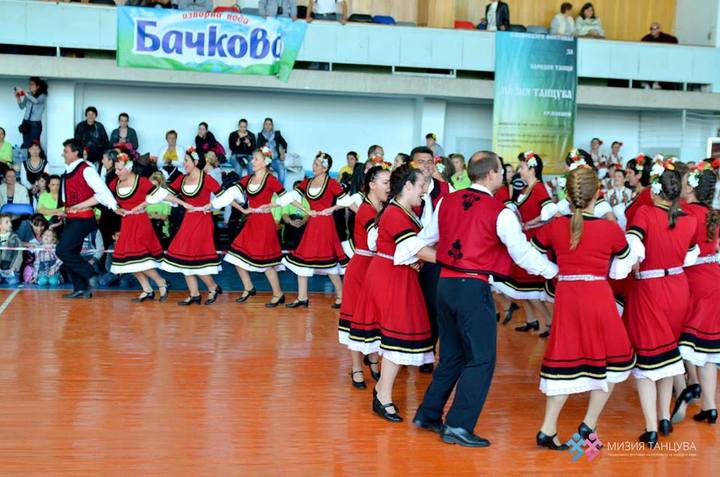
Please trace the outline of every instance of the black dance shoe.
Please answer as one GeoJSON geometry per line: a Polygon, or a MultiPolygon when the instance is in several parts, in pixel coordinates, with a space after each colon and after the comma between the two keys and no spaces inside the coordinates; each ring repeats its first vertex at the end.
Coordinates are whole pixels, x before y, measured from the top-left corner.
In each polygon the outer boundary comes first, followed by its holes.
{"type": "Polygon", "coordinates": [[[671,414],[671,422],[676,423],[681,422],[685,417],[686,412],[688,404],[692,401],[693,395],[693,391],[687,386],[680,394],[677,398],[671,414]]]}
{"type": "Polygon", "coordinates": [[[467,447],[486,447],[490,446],[490,442],[486,439],[479,437],[463,428],[459,427],[452,427],[445,425],[442,430],[441,437],[442,441],[446,443],[459,445],[467,447]]]}
{"type": "Polygon", "coordinates": [[[308,308],[309,304],[309,299],[301,300],[296,299],[296,300],[290,303],[285,305],[287,309],[288,308],[297,308],[301,307],[308,308]]]}
{"type": "Polygon", "coordinates": [[[563,443],[559,444],[555,444],[554,439],[557,435],[557,433],[551,436],[546,435],[540,430],[536,436],[536,443],[538,447],[543,447],[551,450],[560,451],[568,450],[568,445],[563,443]]]}
{"type": "MultiPolygon", "coordinates": [[[[587,440],[591,434],[595,433],[597,437],[597,427],[596,429],[592,429],[587,425],[583,422],[578,426],[578,431],[579,435],[584,439],[582,440],[587,440]]],[[[597,448],[602,448],[603,446],[601,445],[597,448]]]]}
{"type": "Polygon", "coordinates": [[[397,408],[392,402],[384,405],[378,400],[376,392],[374,393],[373,402],[372,404],[373,412],[384,419],[394,423],[398,423],[403,421],[403,419],[397,412],[397,408]],[[395,412],[391,413],[387,412],[387,408],[395,408],[395,412]]]}
{"type": "Polygon", "coordinates": [[[340,309],[341,307],[342,300],[340,299],[336,299],[334,303],[331,306],[332,309],[340,309]]]}
{"type": "Polygon", "coordinates": [[[270,302],[266,303],[265,306],[267,308],[276,308],[277,306],[285,303],[285,295],[283,294],[278,297],[273,297],[270,302]]]}
{"type": "Polygon", "coordinates": [[[205,301],[204,305],[211,305],[215,303],[217,299],[217,297],[223,293],[223,291],[220,285],[216,285],[215,289],[212,291],[208,292],[208,296],[205,301]]]}
{"type": "Polygon", "coordinates": [[[699,384],[693,384],[688,386],[688,388],[692,393],[692,399],[695,400],[700,399],[702,392],[701,385],[699,384]]]}
{"type": "Polygon", "coordinates": [[[354,379],[354,375],[357,374],[363,375],[363,371],[361,370],[357,370],[359,371],[352,371],[350,374],[353,387],[357,389],[365,389],[368,387],[367,386],[363,376],[363,381],[355,381],[354,379]]]}
{"type": "Polygon", "coordinates": [[[505,314],[505,317],[502,323],[503,326],[508,324],[512,320],[513,316],[513,313],[519,309],[519,306],[513,302],[512,302],[505,314]]]}
{"type": "Polygon", "coordinates": [[[656,445],[658,440],[658,433],[654,431],[647,431],[638,437],[638,441],[641,442],[647,443],[652,450],[656,445]]]}
{"type": "Polygon", "coordinates": [[[425,420],[416,416],[412,421],[413,425],[419,428],[427,430],[439,434],[443,432],[444,425],[441,419],[437,420],[425,420]]]}
{"type": "Polygon", "coordinates": [[[381,372],[375,372],[372,368],[373,365],[376,366],[380,363],[376,362],[378,361],[374,362],[370,361],[368,356],[365,356],[363,361],[365,365],[367,365],[370,371],[372,377],[376,382],[380,380],[381,372]]]}
{"type": "Polygon", "coordinates": [[[539,321],[536,320],[531,322],[526,322],[524,325],[516,327],[514,331],[524,332],[528,332],[533,330],[538,331],[539,331],[539,321]]]}
{"type": "Polygon", "coordinates": [[[418,368],[420,373],[428,374],[432,374],[434,370],[434,363],[427,363],[422,365],[418,368]]]}
{"type": "Polygon", "coordinates": [[[92,298],[92,291],[88,289],[89,290],[84,290],[74,291],[74,292],[62,295],[62,298],[69,299],[79,299],[77,298],[87,299],[92,298]]]}
{"type": "Polygon", "coordinates": [[[665,436],[667,436],[671,433],[673,432],[673,427],[671,421],[666,419],[664,419],[659,421],[658,429],[660,433],[661,433],[665,436]]]}
{"type": "Polygon", "coordinates": [[[190,296],[185,299],[186,300],[178,301],[177,303],[178,305],[183,306],[188,306],[193,304],[197,304],[200,305],[201,303],[201,298],[198,294],[198,296],[190,296]]]}
{"type": "Polygon", "coordinates": [[[142,303],[142,302],[150,300],[154,300],[155,296],[154,290],[153,292],[152,290],[148,292],[144,291],[142,292],[140,296],[133,299],[132,300],[133,303],[142,303]]]}
{"type": "Polygon", "coordinates": [[[170,283],[166,281],[164,286],[160,286],[159,289],[164,289],[166,293],[160,293],[159,302],[163,303],[167,301],[170,288],[170,283]]]}
{"type": "Polygon", "coordinates": [[[712,409],[708,410],[703,410],[699,413],[693,416],[693,420],[700,422],[706,421],[710,424],[715,424],[717,420],[718,416],[717,409],[712,409]]]}
{"type": "Polygon", "coordinates": [[[256,289],[254,286],[252,289],[248,291],[249,290],[243,291],[243,292],[240,297],[239,297],[234,301],[237,303],[243,303],[253,296],[256,296],[256,289]]]}

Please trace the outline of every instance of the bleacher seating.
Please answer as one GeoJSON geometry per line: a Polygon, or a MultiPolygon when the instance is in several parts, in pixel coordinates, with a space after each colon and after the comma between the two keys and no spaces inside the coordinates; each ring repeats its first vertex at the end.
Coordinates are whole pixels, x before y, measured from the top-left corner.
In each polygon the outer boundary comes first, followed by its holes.
{"type": "Polygon", "coordinates": [[[397,23],[396,22],[395,20],[392,16],[378,15],[377,16],[373,16],[373,22],[379,24],[389,25],[393,25],[397,23]]]}
{"type": "Polygon", "coordinates": [[[456,20],[454,23],[454,28],[456,29],[460,29],[475,30],[476,28],[474,24],[472,22],[464,20],[456,20]]]}

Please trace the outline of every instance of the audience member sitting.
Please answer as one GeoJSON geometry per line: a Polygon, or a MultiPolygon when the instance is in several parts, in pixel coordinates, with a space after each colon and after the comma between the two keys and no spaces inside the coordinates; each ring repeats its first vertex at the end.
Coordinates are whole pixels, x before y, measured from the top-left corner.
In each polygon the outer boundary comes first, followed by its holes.
{"type": "Polygon", "coordinates": [[[74,138],[80,141],[87,150],[87,160],[93,163],[97,163],[101,158],[104,151],[108,148],[109,144],[107,133],[102,123],[96,121],[98,115],[97,108],[90,106],[85,109],[85,121],[80,122],[76,127],[74,138]]]}
{"type": "Polygon", "coordinates": [[[117,157],[118,151],[113,149],[109,149],[104,152],[101,159],[98,172],[101,178],[105,181],[106,185],[108,185],[116,178],[116,174],[114,166],[114,159],[117,157]]]}
{"type": "Polygon", "coordinates": [[[60,218],[64,215],[64,207],[58,207],[58,201],[60,185],[60,177],[57,175],[50,175],[48,182],[48,191],[39,195],[36,209],[38,213],[43,215],[48,222],[59,222],[60,218]]]}
{"type": "Polygon", "coordinates": [[[576,32],[575,22],[572,16],[572,4],[565,2],[560,6],[560,13],[556,14],[551,22],[550,33],[552,35],[574,36],[576,32]]]}
{"type": "Polygon", "coordinates": [[[584,4],[580,11],[580,15],[576,19],[576,33],[578,37],[599,38],[605,38],[605,32],[602,26],[600,19],[596,17],[595,11],[592,3],[589,2],[584,4]]]}
{"type": "Polygon", "coordinates": [[[35,182],[30,190],[30,197],[34,207],[37,207],[37,203],[40,195],[48,192],[48,184],[50,175],[46,173],[42,173],[42,174],[38,176],[35,182]]]}
{"type": "Polygon", "coordinates": [[[238,130],[230,133],[228,140],[229,149],[231,153],[229,159],[231,165],[238,175],[243,176],[247,171],[249,174],[248,164],[253,152],[256,148],[256,137],[252,132],[248,130],[248,123],[246,119],[241,119],[238,124],[238,130]]]}
{"type": "MultiPolygon", "coordinates": [[[[29,219],[22,222],[17,233],[23,247],[36,248],[41,244],[43,234],[49,227],[48,223],[41,214],[34,214],[29,219]]],[[[23,252],[23,262],[21,267],[23,280],[24,283],[28,284],[32,283],[32,279],[34,271],[33,265],[35,260],[35,254],[33,250],[23,252]]]]}
{"type": "Polygon", "coordinates": [[[57,257],[56,252],[57,236],[54,230],[48,229],[43,232],[42,237],[41,248],[34,253],[35,258],[32,267],[31,283],[37,284],[39,286],[45,286],[56,287],[63,281],[60,272],[62,261],[57,257]]]}
{"type": "Polygon", "coordinates": [[[510,18],[509,7],[506,2],[494,0],[486,5],[484,23],[486,25],[485,29],[488,31],[505,31],[510,25],[510,18]]]}
{"type": "Polygon", "coordinates": [[[48,166],[48,162],[44,153],[38,141],[33,141],[28,150],[28,158],[24,160],[21,164],[15,167],[16,171],[18,171],[20,176],[20,181],[26,188],[31,188],[38,178],[38,177],[47,172],[48,166]]]}
{"type": "Polygon", "coordinates": [[[272,153],[272,162],[271,166],[277,175],[279,181],[284,185],[285,175],[286,174],[284,163],[285,156],[289,146],[279,130],[274,130],[274,122],[270,117],[264,119],[263,128],[257,137],[257,148],[268,147],[272,153]]]}
{"type": "Polygon", "coordinates": [[[466,168],[464,155],[457,153],[455,153],[448,156],[452,163],[453,169],[450,182],[454,189],[457,190],[469,188],[471,184],[466,168]]]}
{"type": "Polygon", "coordinates": [[[219,161],[217,156],[214,151],[210,150],[211,151],[206,152],[205,157],[206,165],[204,169],[205,173],[214,179],[220,184],[222,185],[223,179],[222,171],[219,167],[219,161]]]}
{"type": "MultiPolygon", "coordinates": [[[[209,131],[208,123],[202,121],[198,126],[198,132],[195,141],[196,149],[200,157],[204,157],[207,152],[212,150],[222,162],[225,158],[225,152],[224,148],[216,139],[213,133],[209,131]]],[[[184,159],[184,152],[183,157],[184,159]]]]}
{"type": "Polygon", "coordinates": [[[259,11],[260,15],[266,18],[267,16],[274,17],[279,16],[290,17],[293,21],[297,19],[297,0],[259,0],[259,11]]]}
{"type": "Polygon", "coordinates": [[[178,175],[183,173],[183,164],[186,148],[177,144],[177,140],[178,136],[176,131],[170,130],[165,135],[166,141],[166,145],[161,148],[158,154],[155,158],[156,165],[158,170],[163,172],[167,181],[172,182],[178,175]]]}
{"type": "Polygon", "coordinates": [[[175,4],[179,10],[183,10],[205,12],[211,12],[213,9],[213,0],[174,0],[175,4]]]}
{"type": "Polygon", "coordinates": [[[135,130],[129,126],[129,115],[123,112],[118,116],[119,127],[113,130],[110,137],[110,145],[123,144],[128,144],[132,145],[133,151],[137,152],[139,149],[139,145],[137,135],[135,130]]]}
{"type": "Polygon", "coordinates": [[[16,172],[12,169],[8,169],[5,173],[4,178],[5,178],[4,182],[0,185],[0,207],[1,207],[7,204],[31,204],[28,190],[21,184],[17,183],[16,176],[16,172]]]}
{"type": "Polygon", "coordinates": [[[349,151],[346,156],[346,165],[341,168],[338,175],[339,181],[345,188],[349,188],[351,185],[353,174],[356,166],[358,162],[358,156],[357,152],[353,151],[349,151]]]}
{"type": "Polygon", "coordinates": [[[674,36],[667,34],[662,31],[661,26],[658,22],[653,22],[650,27],[650,33],[646,34],[641,40],[643,42],[650,42],[672,44],[678,44],[678,39],[674,36]]]}
{"type": "MultiPolygon", "coordinates": [[[[163,247],[166,248],[169,244],[169,217],[171,213],[171,205],[166,202],[159,202],[161,203],[147,205],[145,210],[149,217],[156,233],[163,247]]],[[[158,171],[152,174],[149,179],[152,184],[156,187],[161,187],[166,185],[164,173],[158,171]]]]}
{"type": "Polygon", "coordinates": [[[339,19],[342,24],[346,23],[348,15],[348,7],[346,1],[342,0],[309,0],[307,10],[306,22],[310,23],[314,19],[319,20],[334,21],[338,20],[338,4],[341,4],[342,11],[341,16],[339,19]]]}
{"type": "Polygon", "coordinates": [[[6,132],[4,128],[0,127],[0,173],[4,173],[7,169],[13,166],[13,148],[11,144],[5,140],[6,136],[6,132]]]}
{"type": "Polygon", "coordinates": [[[19,278],[18,276],[22,262],[22,252],[19,250],[9,250],[4,248],[18,248],[22,245],[20,240],[16,233],[12,230],[11,216],[7,214],[0,214],[0,283],[5,281],[8,285],[13,286],[19,283],[19,278]]]}
{"type": "Polygon", "coordinates": [[[433,133],[428,133],[426,136],[426,146],[432,150],[434,154],[434,157],[442,157],[446,155],[443,148],[437,141],[437,136],[433,133]]]}

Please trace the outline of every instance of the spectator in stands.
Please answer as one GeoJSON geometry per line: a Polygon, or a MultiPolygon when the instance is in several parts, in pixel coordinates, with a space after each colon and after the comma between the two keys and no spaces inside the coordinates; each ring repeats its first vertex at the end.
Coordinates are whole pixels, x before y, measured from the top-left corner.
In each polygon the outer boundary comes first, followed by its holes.
{"type": "Polygon", "coordinates": [[[230,133],[228,141],[230,152],[231,152],[229,160],[234,170],[242,177],[246,170],[249,174],[248,164],[253,152],[256,148],[256,138],[254,134],[248,130],[248,123],[246,119],[241,119],[238,124],[238,130],[230,133]]]}
{"type": "Polygon", "coordinates": [[[62,262],[56,255],[57,234],[53,229],[44,230],[41,241],[42,249],[35,252],[34,264],[32,270],[31,282],[41,286],[48,286],[53,287],[57,286],[62,282],[61,278],[60,269],[62,262]]]}
{"type": "Polygon", "coordinates": [[[342,24],[346,23],[348,15],[348,11],[347,2],[343,0],[309,0],[307,11],[306,21],[309,23],[313,21],[313,19],[319,20],[336,21],[338,20],[338,4],[341,4],[342,12],[339,19],[342,24]]]}
{"type": "Polygon", "coordinates": [[[12,167],[13,163],[13,149],[11,144],[5,140],[6,136],[6,132],[4,128],[0,127],[0,173],[4,173],[8,168],[12,167]]]}
{"type": "Polygon", "coordinates": [[[455,190],[459,190],[469,188],[471,184],[466,168],[464,155],[457,153],[455,153],[448,156],[452,163],[452,174],[450,180],[451,184],[455,190]]]}
{"type": "Polygon", "coordinates": [[[551,23],[550,34],[553,35],[557,35],[574,36],[576,32],[575,22],[572,16],[572,4],[567,2],[563,2],[560,8],[560,13],[556,14],[551,23]]]}
{"type": "Polygon", "coordinates": [[[220,160],[224,160],[225,151],[223,146],[217,141],[213,133],[209,131],[208,123],[204,122],[201,122],[198,127],[198,132],[195,141],[196,150],[201,157],[204,157],[208,151],[213,151],[220,160]]]}
{"type": "Polygon", "coordinates": [[[33,204],[37,204],[40,195],[44,193],[48,192],[49,174],[44,172],[38,176],[29,191],[31,200],[33,204]]]}
{"type": "Polygon", "coordinates": [[[290,17],[293,21],[297,19],[297,0],[259,0],[259,14],[265,18],[269,16],[273,17],[278,16],[290,17]]]}
{"type": "Polygon", "coordinates": [[[21,184],[17,183],[16,176],[16,172],[12,169],[8,169],[5,173],[4,178],[5,178],[4,182],[0,185],[0,207],[1,207],[7,204],[30,204],[29,191],[21,184]]]}
{"type": "Polygon", "coordinates": [[[213,150],[206,152],[205,157],[206,165],[204,169],[203,169],[205,173],[214,179],[219,183],[217,184],[223,184],[222,170],[218,167],[219,165],[219,161],[217,156],[213,150]]]}
{"type": "Polygon", "coordinates": [[[178,174],[183,173],[182,167],[186,148],[178,145],[177,140],[178,136],[176,131],[171,130],[166,133],[166,145],[161,148],[158,154],[154,159],[156,163],[158,170],[162,171],[166,178],[171,182],[178,174]]]}
{"type": "Polygon", "coordinates": [[[358,156],[357,152],[353,151],[349,151],[346,155],[346,165],[342,167],[339,171],[339,181],[342,185],[346,186],[350,186],[355,168],[358,162],[358,156]]]}
{"type": "Polygon", "coordinates": [[[209,12],[213,10],[213,0],[174,0],[175,4],[179,10],[183,10],[205,12],[209,12]]]}
{"type": "Polygon", "coordinates": [[[443,148],[437,141],[437,136],[433,133],[428,133],[426,136],[426,143],[427,147],[431,149],[434,153],[434,157],[444,157],[445,153],[443,148]]]}
{"type": "Polygon", "coordinates": [[[578,37],[599,38],[605,38],[605,32],[602,26],[600,19],[596,17],[595,11],[592,3],[589,2],[584,4],[580,11],[580,15],[576,19],[576,33],[578,37]]]}
{"type": "Polygon", "coordinates": [[[22,262],[22,252],[18,250],[11,250],[3,249],[3,247],[10,248],[21,247],[21,242],[17,234],[14,233],[12,227],[11,216],[7,214],[0,214],[0,282],[6,282],[9,286],[14,286],[19,283],[19,273],[22,262]]]}
{"type": "Polygon", "coordinates": [[[58,207],[58,201],[60,186],[60,177],[57,175],[50,175],[48,182],[48,192],[43,193],[39,196],[36,209],[38,213],[42,214],[48,222],[58,221],[64,214],[64,207],[58,207]]]}
{"type": "Polygon", "coordinates": [[[42,131],[42,117],[44,113],[46,105],[48,90],[48,86],[46,82],[38,77],[31,77],[29,80],[29,92],[15,88],[15,95],[19,108],[25,110],[22,122],[19,129],[23,136],[23,141],[21,148],[26,149],[35,141],[39,142],[42,131]]]}
{"type": "Polygon", "coordinates": [[[642,42],[651,42],[673,44],[678,44],[678,39],[674,36],[667,34],[662,31],[661,26],[658,22],[653,22],[650,27],[650,32],[641,39],[642,42]]]}
{"type": "Polygon", "coordinates": [[[13,168],[20,174],[19,181],[28,188],[32,188],[39,175],[43,174],[48,169],[48,165],[45,154],[40,145],[39,141],[35,141],[28,147],[28,158],[21,163],[13,168]]]}
{"type": "Polygon", "coordinates": [[[78,139],[88,151],[88,155],[87,160],[93,163],[97,163],[101,158],[104,151],[108,148],[109,144],[107,133],[102,123],[96,121],[98,114],[97,109],[93,106],[88,106],[85,111],[85,121],[80,122],[76,127],[74,137],[77,141],[78,139]]]}
{"type": "MultiPolygon", "coordinates": [[[[171,213],[171,207],[169,203],[165,202],[147,205],[145,210],[149,217],[156,233],[163,247],[166,248],[169,244],[169,217],[171,213]]],[[[162,172],[158,171],[152,174],[149,179],[152,184],[156,187],[161,187],[166,185],[165,177],[162,172]]]]}
{"type": "Polygon", "coordinates": [[[494,0],[487,4],[485,11],[485,22],[487,31],[505,31],[510,25],[510,18],[509,7],[506,2],[494,0]]]}
{"type": "Polygon", "coordinates": [[[136,153],[139,149],[139,145],[137,135],[135,130],[129,126],[129,115],[124,112],[118,116],[119,127],[113,130],[110,137],[110,145],[123,144],[131,144],[136,153]]]}
{"type": "Polygon", "coordinates": [[[284,184],[285,174],[284,160],[287,152],[288,145],[286,141],[282,136],[280,130],[274,130],[274,124],[272,118],[267,117],[264,121],[263,130],[258,134],[257,141],[257,147],[261,148],[266,145],[272,153],[272,162],[271,167],[277,174],[279,181],[284,184]]]}

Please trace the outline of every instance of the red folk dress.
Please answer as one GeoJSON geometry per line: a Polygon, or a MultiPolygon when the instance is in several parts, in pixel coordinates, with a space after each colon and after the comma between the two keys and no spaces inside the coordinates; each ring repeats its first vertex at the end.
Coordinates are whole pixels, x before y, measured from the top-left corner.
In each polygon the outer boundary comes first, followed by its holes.
{"type": "MultiPolygon", "coordinates": [[[[161,268],[166,271],[186,275],[208,275],[217,274],[221,269],[221,259],[217,253],[214,241],[214,226],[212,214],[208,212],[196,212],[186,211],[181,224],[166,253],[161,268]]],[[[218,193],[222,187],[211,177],[201,171],[198,185],[185,186],[187,175],[180,176],[169,186],[181,199],[193,206],[202,207],[211,202],[211,194],[218,193]]]]}
{"type": "MultiPolygon", "coordinates": [[[[537,300],[545,298],[545,290],[546,282],[544,278],[540,276],[531,275],[522,268],[513,263],[510,280],[500,282],[499,289],[512,298],[517,299],[537,300]]],[[[519,197],[515,203],[523,225],[543,216],[547,216],[548,221],[555,214],[548,211],[543,215],[543,208],[552,207],[555,211],[555,207],[543,183],[537,181],[524,195],[519,197]]],[[[540,224],[524,232],[529,241],[535,236],[540,228],[540,224]]]]}
{"type": "MultiPolygon", "coordinates": [[[[223,260],[251,272],[263,272],[271,268],[281,269],[282,251],[276,225],[272,213],[253,213],[249,215],[243,228],[232,243],[228,252],[223,260]]],[[[259,186],[250,185],[250,181],[253,175],[247,175],[240,180],[238,185],[246,196],[250,208],[255,208],[272,203],[274,194],[280,198],[286,195],[286,191],[277,178],[270,173],[266,173],[259,186]]]]}
{"type": "MultiPolygon", "coordinates": [[[[163,256],[163,250],[148,215],[144,213],[122,216],[119,237],[114,247],[112,258],[111,273],[118,274],[139,272],[157,268],[163,256]]],[[[148,179],[136,175],[132,186],[128,188],[119,186],[120,181],[116,178],[111,181],[109,188],[116,198],[119,206],[123,209],[129,211],[145,202],[147,196],[153,192],[155,188],[148,179]]]]}
{"type": "Polygon", "coordinates": [[[411,262],[411,258],[423,245],[417,235],[422,226],[412,211],[406,209],[395,201],[391,201],[381,216],[378,225],[377,251],[368,268],[354,312],[349,346],[364,353],[379,352],[383,357],[397,364],[417,366],[434,362],[432,334],[427,311],[417,272],[408,265],[395,265],[395,260],[404,263],[411,262]],[[362,343],[362,349],[358,349],[354,343],[362,343]]]}
{"type": "MultiPolygon", "coordinates": [[[[315,274],[342,274],[349,260],[344,251],[340,242],[332,215],[309,217],[301,240],[296,249],[284,257],[282,263],[295,274],[301,276],[309,277],[315,274]]],[[[298,199],[305,198],[312,210],[319,212],[333,206],[338,198],[343,196],[344,192],[340,184],[326,175],[321,188],[310,188],[311,178],[305,178],[295,190],[299,195],[298,199]]]]}
{"type": "Polygon", "coordinates": [[[363,331],[359,329],[354,330],[354,310],[360,294],[364,286],[367,271],[374,255],[368,245],[368,233],[375,223],[377,212],[376,208],[368,198],[363,195],[363,201],[355,214],[353,234],[353,244],[355,248],[354,254],[347,267],[343,282],[343,298],[340,311],[338,330],[339,343],[350,346],[352,350],[354,345],[350,345],[350,339],[356,339],[360,343],[358,351],[363,351],[364,345],[363,331]]]}
{"type": "Polygon", "coordinates": [[[546,254],[552,251],[559,268],[552,328],[543,359],[540,375],[540,389],[547,395],[562,395],[597,390],[608,391],[608,383],[616,383],[626,380],[635,365],[635,356],[622,320],[615,305],[612,291],[607,278],[611,263],[621,276],[627,275],[632,267],[632,257],[623,231],[616,223],[586,215],[581,240],[575,250],[570,249],[570,217],[556,218],[540,229],[532,241],[533,245],[546,254]]]}
{"type": "Polygon", "coordinates": [[[632,373],[638,378],[647,378],[655,381],[685,372],[678,346],[689,304],[689,294],[687,277],[682,268],[689,251],[695,248],[697,220],[687,215],[678,216],[675,228],[669,228],[667,208],[656,206],[641,206],[635,214],[628,230],[628,239],[634,254],[644,259],[640,265],[640,275],[636,273],[629,289],[624,317],[630,338],[637,355],[637,364],[632,373]],[[646,278],[641,275],[650,271],[662,276],[655,278],[646,278]]]}
{"type": "Polygon", "coordinates": [[[697,219],[696,240],[700,248],[700,255],[697,264],[686,268],[686,273],[689,285],[690,295],[690,304],[679,344],[682,357],[697,366],[702,366],[707,363],[720,363],[720,304],[718,298],[720,294],[720,265],[717,259],[718,235],[717,230],[713,239],[708,242],[707,233],[707,216],[710,210],[706,205],[698,203],[690,203],[683,209],[690,215],[697,219]]]}

